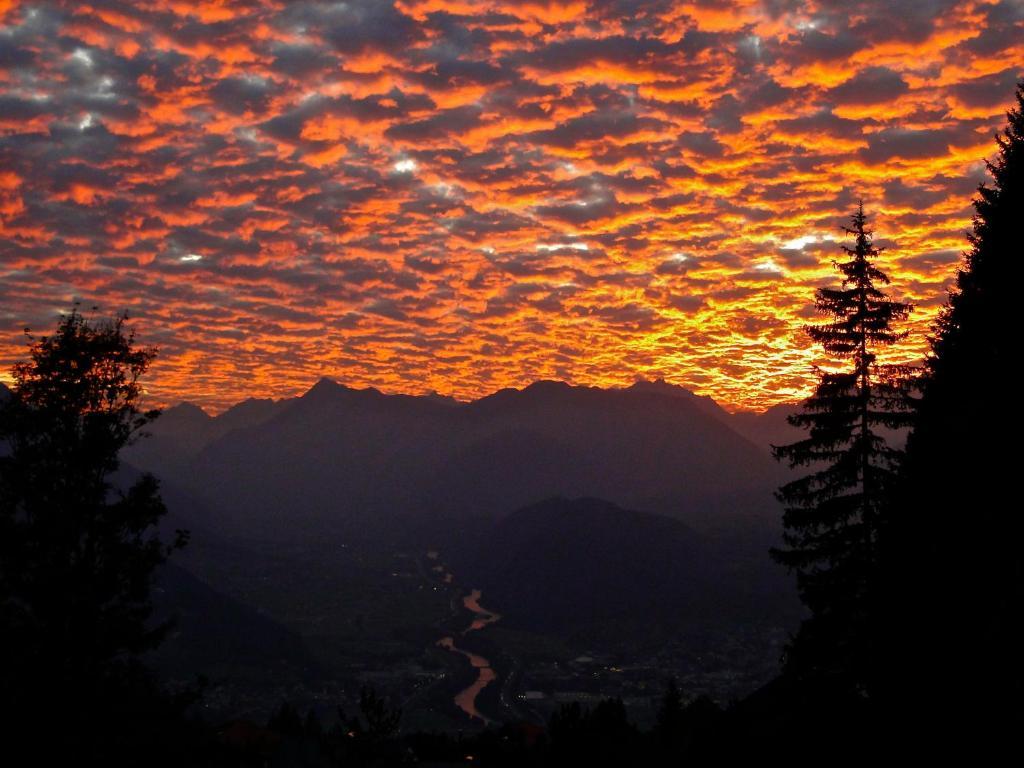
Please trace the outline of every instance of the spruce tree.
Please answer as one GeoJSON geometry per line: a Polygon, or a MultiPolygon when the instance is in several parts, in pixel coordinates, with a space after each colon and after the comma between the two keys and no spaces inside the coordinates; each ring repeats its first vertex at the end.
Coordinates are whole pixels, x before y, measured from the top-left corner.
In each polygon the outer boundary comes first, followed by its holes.
{"type": "Polygon", "coordinates": [[[873,244],[862,204],[844,231],[853,238],[852,246],[842,245],[846,258],[834,264],[843,277],[840,285],[817,290],[815,307],[828,321],[804,328],[810,339],[847,366],[845,370],[819,373],[819,384],[798,413],[789,417],[790,424],[807,430],[807,437],[787,446],[772,446],[775,458],[809,470],[808,474],[781,486],[776,495],[784,505],[784,548],[772,550],[773,557],[796,574],[799,594],[811,613],[789,649],[787,669],[801,677],[843,679],[855,685],[862,655],[863,601],[869,574],[874,566],[881,511],[899,464],[900,451],[888,443],[883,431],[907,427],[910,417],[902,368],[880,364],[876,350],[896,343],[906,335],[893,327],[908,316],[911,305],[890,299],[880,286],[889,285],[888,277],[874,264],[881,250],[873,244]]]}
{"type": "Polygon", "coordinates": [[[912,714],[930,735],[942,728],[948,737],[970,737],[977,747],[996,744],[1024,725],[1024,555],[1024,521],[1019,500],[1021,408],[1012,399],[1017,385],[1012,362],[1021,349],[1017,326],[1024,245],[1024,80],[1016,89],[1016,103],[998,140],[997,156],[987,164],[992,183],[979,186],[969,246],[945,308],[938,319],[924,375],[915,427],[908,440],[902,480],[882,541],[883,567],[876,589],[876,645],[880,650],[874,684],[902,729],[912,714]]]}

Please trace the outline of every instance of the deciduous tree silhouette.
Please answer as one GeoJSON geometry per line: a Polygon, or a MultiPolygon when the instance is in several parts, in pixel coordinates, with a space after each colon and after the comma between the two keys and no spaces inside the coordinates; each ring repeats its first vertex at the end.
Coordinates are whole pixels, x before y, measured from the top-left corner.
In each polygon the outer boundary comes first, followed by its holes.
{"type": "Polygon", "coordinates": [[[854,238],[853,246],[841,246],[848,258],[835,264],[843,278],[840,287],[818,289],[815,308],[830,319],[825,324],[807,326],[806,333],[831,356],[850,363],[847,371],[820,373],[816,391],[804,402],[802,412],[789,417],[789,423],[808,430],[808,437],[787,446],[773,446],[774,456],[794,467],[809,467],[810,473],[781,487],[776,495],[784,504],[784,548],[772,550],[773,557],[796,573],[799,594],[812,613],[789,648],[787,671],[805,677],[841,679],[855,686],[861,658],[864,595],[868,576],[875,562],[880,513],[896,471],[900,452],[888,444],[880,429],[907,427],[911,416],[902,377],[904,369],[879,364],[875,350],[898,342],[905,335],[892,327],[909,316],[911,305],[888,298],[880,287],[890,283],[886,275],[874,265],[880,249],[874,246],[862,205],[845,231],[854,238]]]}
{"type": "Polygon", "coordinates": [[[882,651],[874,682],[902,727],[914,712],[930,738],[942,731],[941,749],[953,738],[968,736],[978,748],[1018,735],[1024,724],[1024,516],[1020,511],[1020,404],[1014,399],[1017,379],[1011,370],[1020,353],[1020,295],[1024,251],[1024,83],[1020,81],[1004,132],[997,136],[998,152],[988,168],[992,181],[979,187],[968,251],[947,304],[938,320],[923,381],[916,425],[908,440],[903,482],[882,541],[883,569],[875,598],[882,608],[877,623],[877,645],[882,651]]]}
{"type": "MultiPolygon", "coordinates": [[[[61,732],[92,738],[107,706],[121,707],[140,686],[134,659],[160,642],[165,626],[150,626],[150,584],[156,567],[186,539],[181,531],[174,543],[162,544],[154,530],[165,511],[155,478],[145,475],[125,490],[113,483],[121,452],[159,412],[140,410],[141,380],[156,351],[138,347],[122,316],[109,321],[92,321],[75,310],[61,318],[54,334],[30,339],[30,360],[13,367],[15,384],[11,395],[0,408],[0,596],[0,696],[6,712],[18,712],[25,728],[45,723],[54,707],[62,713],[61,732]]],[[[86,742],[77,747],[88,755],[86,742]]]]}

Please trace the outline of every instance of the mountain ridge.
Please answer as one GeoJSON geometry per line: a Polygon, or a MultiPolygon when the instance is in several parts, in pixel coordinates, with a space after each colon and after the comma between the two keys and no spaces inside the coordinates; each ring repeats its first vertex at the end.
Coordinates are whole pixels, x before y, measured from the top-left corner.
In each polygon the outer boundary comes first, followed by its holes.
{"type": "Polygon", "coordinates": [[[798,409],[800,403],[783,403],[760,412],[741,411],[729,412],[709,395],[698,395],[684,386],[670,383],[663,378],[651,380],[637,379],[632,385],[606,388],[586,385],[574,385],[560,380],[540,379],[522,387],[505,387],[471,401],[463,401],[433,392],[420,395],[384,392],[374,387],[356,388],[347,386],[328,376],[322,376],[301,395],[277,399],[250,397],[238,402],[216,415],[210,415],[200,406],[188,401],[182,401],[164,409],[162,417],[150,431],[157,434],[169,431],[162,426],[170,422],[176,424],[181,423],[181,410],[198,411],[210,425],[219,425],[209,430],[208,442],[235,428],[243,428],[271,417],[299,401],[329,402],[338,397],[392,398],[441,404],[462,409],[485,401],[500,400],[526,393],[593,390],[607,392],[629,392],[677,397],[697,406],[720,420],[742,436],[760,445],[766,436],[777,437],[785,415],[798,409]],[[252,418],[257,410],[260,418],[252,418]]]}
{"type": "Polygon", "coordinates": [[[301,397],[275,401],[246,401],[213,418],[188,409],[164,429],[158,419],[151,428],[154,437],[133,449],[132,463],[171,478],[202,500],[225,532],[320,532],[332,527],[339,536],[381,535],[404,526],[429,536],[474,525],[476,520],[495,519],[542,498],[559,495],[602,497],[631,508],[676,516],[700,527],[743,524],[778,525],[772,491],[781,476],[765,448],[752,443],[735,428],[730,415],[711,400],[662,381],[608,389],[541,380],[521,389],[506,388],[472,402],[455,404],[444,398],[383,393],[374,388],[354,389],[323,377],[301,397]]]}
{"type": "Polygon", "coordinates": [[[745,552],[705,536],[680,521],[665,516],[627,509],[602,499],[555,497],[521,508],[497,523],[486,539],[461,554],[455,563],[487,594],[488,605],[508,617],[506,621],[530,631],[580,635],[607,631],[617,622],[626,620],[625,635],[637,632],[646,623],[692,629],[695,625],[707,629],[715,623],[780,622],[795,615],[798,608],[785,573],[755,549],[745,552]]]}

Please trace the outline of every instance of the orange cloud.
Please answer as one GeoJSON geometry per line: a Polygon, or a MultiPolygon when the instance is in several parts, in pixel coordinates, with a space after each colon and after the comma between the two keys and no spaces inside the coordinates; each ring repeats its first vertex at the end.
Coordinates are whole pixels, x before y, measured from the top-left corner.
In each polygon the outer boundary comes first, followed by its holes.
{"type": "Polygon", "coordinates": [[[22,326],[49,327],[53,310],[79,298],[109,310],[130,309],[144,339],[162,347],[149,389],[156,400],[194,399],[216,409],[249,395],[293,395],[321,374],[390,391],[439,391],[467,398],[545,376],[601,386],[661,375],[736,408],[761,408],[807,393],[821,355],[799,332],[811,318],[813,289],[831,280],[843,223],[859,197],[872,215],[896,295],[916,302],[911,338],[891,355],[897,360],[918,359],[964,245],[971,200],[1020,72],[1024,19],[999,3],[950,0],[900,8],[870,0],[854,14],[837,14],[832,3],[702,3],[467,0],[381,0],[187,3],[152,0],[133,4],[0,4],[6,54],[0,76],[1,368],[22,356],[22,326]]]}

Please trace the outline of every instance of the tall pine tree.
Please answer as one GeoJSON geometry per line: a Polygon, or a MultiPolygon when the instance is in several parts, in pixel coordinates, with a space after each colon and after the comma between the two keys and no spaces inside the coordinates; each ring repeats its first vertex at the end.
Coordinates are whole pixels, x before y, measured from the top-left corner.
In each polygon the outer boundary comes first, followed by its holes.
{"type": "Polygon", "coordinates": [[[900,368],[879,364],[876,350],[894,344],[906,335],[893,327],[908,316],[911,305],[888,298],[880,286],[889,285],[888,277],[874,265],[881,250],[873,245],[862,204],[844,229],[853,239],[853,246],[842,245],[846,259],[835,264],[842,277],[841,285],[817,290],[815,309],[829,319],[825,323],[806,327],[806,333],[831,356],[849,364],[846,371],[819,373],[818,387],[789,422],[808,431],[807,437],[790,445],[773,447],[774,456],[794,467],[807,467],[810,473],[781,487],[776,495],[784,505],[784,548],[772,550],[774,558],[796,573],[799,594],[811,613],[789,650],[787,670],[798,677],[856,685],[863,660],[864,599],[868,577],[875,563],[880,516],[899,463],[900,451],[888,444],[882,430],[906,427],[911,417],[900,368]]]}
{"type": "Polygon", "coordinates": [[[938,320],[924,377],[915,428],[908,440],[902,484],[882,541],[883,568],[876,592],[876,645],[880,650],[874,684],[902,731],[913,714],[926,739],[941,730],[947,747],[951,738],[970,738],[972,750],[1018,736],[1024,724],[1024,522],[1019,497],[1021,408],[1012,398],[1018,384],[1011,363],[1020,351],[1019,310],[1024,244],[1024,81],[1020,82],[1005,130],[997,136],[998,152],[988,167],[992,182],[978,188],[970,245],[946,306],[938,320]]]}

